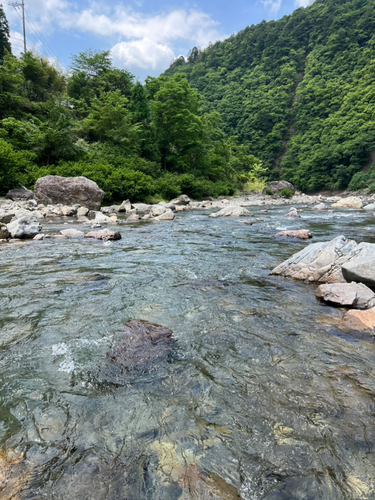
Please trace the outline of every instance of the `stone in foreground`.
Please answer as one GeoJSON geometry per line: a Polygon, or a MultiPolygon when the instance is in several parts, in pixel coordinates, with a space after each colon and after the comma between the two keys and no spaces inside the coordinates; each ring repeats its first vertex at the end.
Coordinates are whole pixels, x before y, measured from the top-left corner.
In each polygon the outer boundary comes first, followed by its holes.
{"type": "Polygon", "coordinates": [[[23,239],[33,238],[41,232],[42,228],[40,224],[35,217],[22,217],[8,224],[7,223],[7,228],[12,238],[23,239]]]}
{"type": "Polygon", "coordinates": [[[288,189],[293,195],[295,193],[295,189],[293,185],[290,183],[286,181],[273,181],[269,183],[268,183],[266,187],[264,188],[263,193],[263,194],[267,194],[267,191],[271,190],[273,194],[282,193],[280,192],[284,189],[288,189]]]}
{"type": "Polygon", "coordinates": [[[161,358],[168,353],[173,342],[171,338],[173,332],[165,327],[142,320],[136,319],[130,321],[125,325],[123,333],[120,340],[107,355],[113,364],[122,369],[129,369],[142,367],[161,358]]]}
{"type": "Polygon", "coordinates": [[[302,230],[289,230],[281,231],[275,235],[273,236],[276,237],[290,238],[303,239],[307,239],[312,238],[312,234],[311,234],[310,230],[304,229],[300,229],[302,230]]]}
{"type": "Polygon", "coordinates": [[[361,199],[358,197],[348,197],[342,199],[331,205],[332,208],[348,208],[359,209],[363,207],[363,203],[361,199]]]}
{"type": "Polygon", "coordinates": [[[87,207],[92,210],[99,210],[104,197],[104,193],[95,182],[85,177],[62,177],[53,175],[49,175],[38,179],[35,185],[35,196],[38,202],[45,204],[61,204],[70,206],[76,204],[87,207]]]}
{"type": "Polygon", "coordinates": [[[11,189],[13,190],[9,190],[5,197],[13,201],[25,201],[34,199],[34,194],[31,190],[25,189],[11,189]]]}
{"type": "Polygon", "coordinates": [[[210,214],[210,217],[217,218],[217,217],[230,216],[234,217],[239,216],[251,216],[251,213],[246,209],[242,207],[229,206],[224,208],[218,212],[210,214]]]}
{"type": "Polygon", "coordinates": [[[271,273],[273,275],[280,275],[291,278],[313,282],[333,283],[338,282],[346,282],[342,274],[341,267],[344,262],[348,259],[352,251],[359,245],[353,240],[349,240],[343,236],[339,236],[328,242],[320,242],[309,245],[299,252],[293,255],[287,260],[276,267],[271,273]]]}
{"type": "Polygon", "coordinates": [[[362,311],[358,310],[350,310],[344,315],[342,320],[345,326],[351,329],[356,330],[367,332],[375,334],[375,307],[367,310],[362,311]]]}
{"type": "Polygon", "coordinates": [[[365,310],[375,307],[375,293],[365,285],[361,283],[334,283],[332,284],[323,284],[318,287],[315,293],[316,298],[328,304],[337,306],[348,307],[365,310]]]}
{"type": "Polygon", "coordinates": [[[351,259],[342,265],[342,273],[346,281],[350,281],[361,282],[372,288],[375,287],[375,245],[370,243],[362,242],[356,248],[351,259]]]}
{"type": "Polygon", "coordinates": [[[86,234],[84,238],[93,238],[106,241],[111,240],[120,240],[122,235],[118,232],[112,231],[108,229],[103,229],[105,230],[93,231],[92,231],[86,234]]]}

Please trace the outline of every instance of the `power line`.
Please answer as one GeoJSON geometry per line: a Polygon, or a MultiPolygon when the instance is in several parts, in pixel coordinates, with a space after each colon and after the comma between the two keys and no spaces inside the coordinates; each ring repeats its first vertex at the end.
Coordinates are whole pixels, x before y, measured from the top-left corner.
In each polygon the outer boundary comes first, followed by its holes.
{"type": "Polygon", "coordinates": [[[17,2],[9,3],[9,5],[13,6],[14,9],[18,12],[17,8],[21,7],[22,11],[22,18],[23,32],[24,52],[25,54],[26,52],[26,32],[25,21],[25,17],[24,0],[22,0],[21,3],[17,2]]]}
{"type": "Polygon", "coordinates": [[[47,42],[43,35],[42,34],[32,21],[30,19],[26,19],[27,24],[31,24],[34,30],[38,35],[41,42],[45,47],[50,53],[50,54],[53,58],[58,59],[57,55],[54,52],[47,42]]]}

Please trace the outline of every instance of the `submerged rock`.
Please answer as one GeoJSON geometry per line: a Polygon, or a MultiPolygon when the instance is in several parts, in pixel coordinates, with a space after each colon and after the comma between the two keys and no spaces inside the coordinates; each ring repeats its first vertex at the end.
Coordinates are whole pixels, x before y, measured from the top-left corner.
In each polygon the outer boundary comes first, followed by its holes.
{"type": "Polygon", "coordinates": [[[315,293],[316,298],[331,305],[350,307],[357,309],[369,309],[375,306],[375,293],[365,285],[361,283],[334,283],[332,284],[323,284],[318,287],[315,293]]]}
{"type": "Polygon", "coordinates": [[[346,327],[351,329],[356,330],[367,332],[375,334],[375,306],[370,309],[366,310],[350,310],[344,315],[342,320],[346,327]]]}
{"type": "Polygon", "coordinates": [[[41,232],[42,227],[35,217],[22,217],[8,224],[7,225],[7,229],[13,238],[23,239],[32,238],[41,232]]]}
{"type": "Polygon", "coordinates": [[[303,239],[307,239],[312,238],[312,234],[311,234],[310,230],[304,229],[300,229],[302,230],[289,230],[281,231],[275,235],[273,236],[276,237],[292,238],[303,239]]]}
{"type": "Polygon", "coordinates": [[[79,230],[73,229],[68,229],[64,230],[61,230],[60,233],[65,236],[68,237],[79,237],[84,235],[84,232],[79,230]]]}
{"type": "Polygon", "coordinates": [[[162,326],[148,322],[144,320],[135,319],[130,321],[125,325],[123,333],[119,342],[107,354],[112,364],[122,369],[129,369],[142,367],[163,357],[169,352],[173,342],[172,335],[172,331],[162,326]]]}
{"type": "Polygon", "coordinates": [[[218,212],[209,214],[211,215],[209,216],[215,218],[219,217],[228,216],[234,217],[239,216],[251,216],[251,214],[246,208],[233,206],[229,206],[224,208],[218,212]]]}
{"type": "Polygon", "coordinates": [[[99,209],[104,197],[104,193],[95,182],[82,176],[78,177],[62,177],[55,175],[50,175],[38,179],[35,185],[35,196],[38,201],[45,204],[57,204],[70,205],[79,204],[93,210],[99,209]]]}
{"type": "Polygon", "coordinates": [[[93,238],[106,241],[111,240],[120,240],[122,235],[118,232],[112,231],[108,229],[104,229],[102,230],[96,231],[92,231],[86,234],[84,238],[93,238]]]}

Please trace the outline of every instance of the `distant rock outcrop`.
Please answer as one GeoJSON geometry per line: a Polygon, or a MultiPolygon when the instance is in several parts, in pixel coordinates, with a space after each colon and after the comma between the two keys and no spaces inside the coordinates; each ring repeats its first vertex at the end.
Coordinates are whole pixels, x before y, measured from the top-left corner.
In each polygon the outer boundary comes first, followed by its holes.
{"type": "Polygon", "coordinates": [[[267,184],[263,191],[263,194],[268,194],[270,190],[271,192],[272,190],[272,194],[276,194],[281,193],[282,190],[287,189],[293,194],[295,193],[295,189],[293,185],[289,182],[285,181],[281,180],[283,181],[273,181],[267,184]]]}

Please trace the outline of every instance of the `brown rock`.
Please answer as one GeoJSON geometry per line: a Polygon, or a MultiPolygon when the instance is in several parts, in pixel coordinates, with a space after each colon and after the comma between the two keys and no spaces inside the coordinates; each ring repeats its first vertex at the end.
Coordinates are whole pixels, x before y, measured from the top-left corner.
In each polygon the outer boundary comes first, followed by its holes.
{"type": "Polygon", "coordinates": [[[295,238],[302,239],[307,239],[312,238],[312,234],[311,234],[310,230],[304,229],[300,229],[302,230],[288,230],[282,231],[273,236],[276,237],[295,238]]]}
{"type": "Polygon", "coordinates": [[[92,231],[86,234],[84,238],[93,238],[106,241],[111,240],[120,240],[122,235],[118,232],[112,231],[108,229],[104,229],[102,230],[96,231],[92,231]]]}
{"type": "Polygon", "coordinates": [[[35,196],[38,201],[45,204],[56,204],[71,205],[78,204],[93,210],[99,209],[104,197],[104,192],[99,188],[95,182],[84,177],[68,177],[66,178],[58,176],[51,175],[37,179],[35,186],[35,196]]]}
{"type": "Polygon", "coordinates": [[[315,293],[316,298],[326,303],[338,306],[349,307],[357,309],[369,309],[375,306],[375,293],[365,285],[361,283],[356,283],[345,283],[323,284],[318,287],[315,293]]]}
{"type": "Polygon", "coordinates": [[[107,355],[110,359],[117,367],[129,369],[146,365],[164,356],[169,352],[172,342],[172,331],[162,326],[137,319],[129,321],[125,326],[120,340],[107,355]]]}
{"type": "Polygon", "coordinates": [[[375,307],[367,310],[350,310],[344,315],[342,320],[346,327],[354,330],[358,330],[368,332],[375,334],[375,307]]]}

